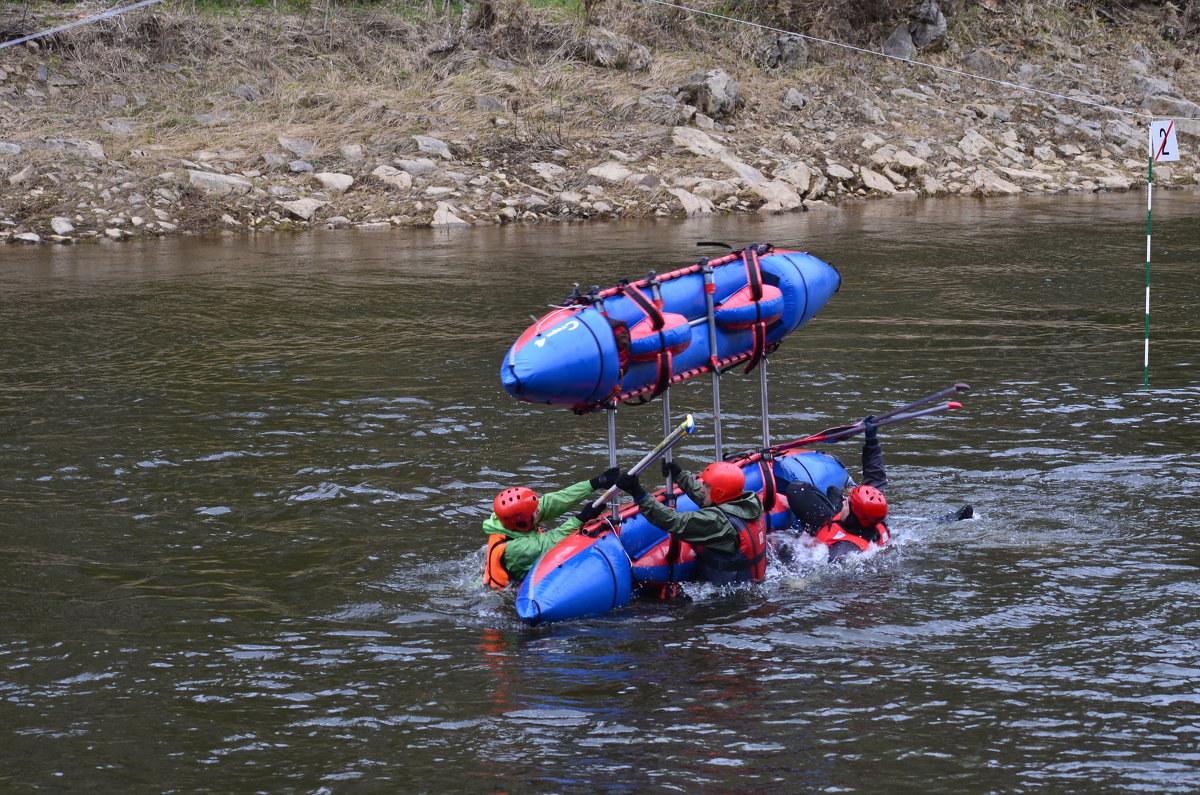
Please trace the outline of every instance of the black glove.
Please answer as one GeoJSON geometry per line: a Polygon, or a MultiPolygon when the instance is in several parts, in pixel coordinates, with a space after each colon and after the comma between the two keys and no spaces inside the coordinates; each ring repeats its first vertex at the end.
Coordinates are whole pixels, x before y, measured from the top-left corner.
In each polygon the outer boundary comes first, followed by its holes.
{"type": "Polygon", "coordinates": [[[584,507],[578,512],[577,517],[581,523],[585,525],[597,517],[604,510],[603,506],[599,507],[595,507],[590,501],[584,505],[584,507]]]}
{"type": "Polygon", "coordinates": [[[877,428],[874,415],[869,415],[862,420],[865,430],[865,434],[864,439],[865,443],[870,444],[877,441],[877,428]]]}
{"type": "Polygon", "coordinates": [[[672,481],[677,483],[681,478],[683,473],[681,467],[673,461],[663,460],[661,466],[662,473],[664,477],[670,477],[672,481]]]}
{"type": "Polygon", "coordinates": [[[636,501],[640,501],[646,494],[637,476],[630,473],[621,473],[616,480],[616,486],[630,495],[636,501]]]}
{"type": "Polygon", "coordinates": [[[590,479],[590,484],[593,489],[606,489],[615,485],[617,481],[617,477],[620,473],[620,469],[616,466],[606,470],[602,473],[590,479]]]}

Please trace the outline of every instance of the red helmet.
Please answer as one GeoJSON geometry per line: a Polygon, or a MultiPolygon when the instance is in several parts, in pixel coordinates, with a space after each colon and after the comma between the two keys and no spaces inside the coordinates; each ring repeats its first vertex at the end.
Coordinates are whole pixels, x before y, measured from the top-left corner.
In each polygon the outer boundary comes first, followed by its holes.
{"type": "Polygon", "coordinates": [[[860,485],[853,488],[849,494],[849,504],[851,513],[861,522],[874,524],[883,520],[887,516],[888,510],[887,500],[883,493],[875,487],[868,485],[860,485]]]}
{"type": "Polygon", "coordinates": [[[502,526],[510,531],[519,532],[528,532],[536,529],[536,514],[539,502],[538,495],[530,489],[523,487],[512,487],[500,492],[494,500],[494,511],[502,526]]]}
{"type": "Polygon", "coordinates": [[[722,504],[740,496],[744,489],[745,483],[745,477],[741,468],[734,464],[726,462],[713,462],[700,474],[700,480],[709,486],[711,498],[715,504],[722,504]]]}

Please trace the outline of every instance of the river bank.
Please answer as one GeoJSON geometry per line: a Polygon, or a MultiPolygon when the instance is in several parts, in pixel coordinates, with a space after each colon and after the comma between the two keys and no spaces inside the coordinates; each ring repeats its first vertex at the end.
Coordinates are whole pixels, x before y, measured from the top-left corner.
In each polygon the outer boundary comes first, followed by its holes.
{"type": "MultiPolygon", "coordinates": [[[[830,208],[866,199],[1127,190],[1146,184],[1148,118],[1200,118],[1194,39],[1174,40],[1169,13],[1153,5],[1124,11],[1121,18],[1040,6],[950,3],[940,38],[903,51],[905,31],[926,33],[916,19],[874,44],[924,66],[640,4],[607,3],[590,22],[521,5],[482,3],[468,19],[416,20],[376,11],[299,17],[251,10],[235,17],[149,8],[0,51],[0,243],[65,243],[187,233],[266,232],[314,228],[439,227],[725,213],[781,213],[830,208]]],[[[61,24],[60,16],[0,17],[3,41],[61,24]]],[[[1156,185],[1196,185],[1198,171],[1187,158],[1154,169],[1156,185]]],[[[1198,121],[1179,123],[1181,147],[1193,150],[1198,121]]]]}

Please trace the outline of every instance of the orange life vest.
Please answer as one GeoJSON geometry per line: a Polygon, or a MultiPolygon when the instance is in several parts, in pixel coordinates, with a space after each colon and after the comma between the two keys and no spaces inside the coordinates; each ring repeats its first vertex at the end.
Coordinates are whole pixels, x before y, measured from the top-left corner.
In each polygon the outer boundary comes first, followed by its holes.
{"type": "MultiPolygon", "coordinates": [[[[839,541],[848,541],[858,547],[860,551],[866,552],[872,542],[846,529],[840,522],[832,521],[820,528],[816,536],[817,541],[829,546],[839,541]]],[[[890,541],[890,535],[886,526],[882,522],[876,524],[873,528],[878,535],[877,545],[883,547],[890,541]]]]}
{"type": "Polygon", "coordinates": [[[487,586],[500,590],[506,588],[510,580],[509,575],[502,562],[506,544],[508,537],[499,533],[489,534],[483,579],[487,586]]]}

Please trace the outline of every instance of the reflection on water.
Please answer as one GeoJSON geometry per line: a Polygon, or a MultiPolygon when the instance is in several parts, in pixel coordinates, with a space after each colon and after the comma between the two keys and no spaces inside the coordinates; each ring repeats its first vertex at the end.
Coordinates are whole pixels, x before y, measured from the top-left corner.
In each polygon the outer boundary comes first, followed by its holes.
{"type": "MultiPolygon", "coordinates": [[[[1200,783],[1189,741],[1197,735],[1198,625],[1181,606],[1195,599],[1199,438],[1196,195],[1173,191],[1156,195],[1151,390],[1142,390],[1144,204],[1139,194],[984,201],[893,202],[764,219],[357,234],[9,250],[1,270],[0,431],[3,506],[0,666],[3,780],[16,789],[597,791],[887,789],[1189,791],[1200,783]],[[807,555],[772,564],[767,584],[733,594],[695,584],[681,604],[637,603],[603,618],[527,629],[515,620],[511,596],[479,588],[483,520],[494,492],[515,482],[550,490],[604,464],[605,419],[516,404],[499,387],[502,354],[530,320],[571,290],[694,261],[696,239],[805,248],[842,271],[842,292],[770,359],[772,434],[778,440],[844,423],[966,380],[965,409],[885,429],[897,545],[887,552],[834,571],[807,555]],[[931,521],[967,502],[978,518],[956,523],[931,521]]],[[[756,378],[723,381],[725,447],[756,447],[761,431],[756,378]]],[[[688,382],[672,390],[674,411],[694,413],[701,429],[677,452],[685,466],[703,465],[713,440],[708,385],[688,382]]],[[[620,460],[631,462],[661,433],[659,410],[621,410],[620,460]]],[[[828,447],[854,465],[856,446],[828,447]]]]}

